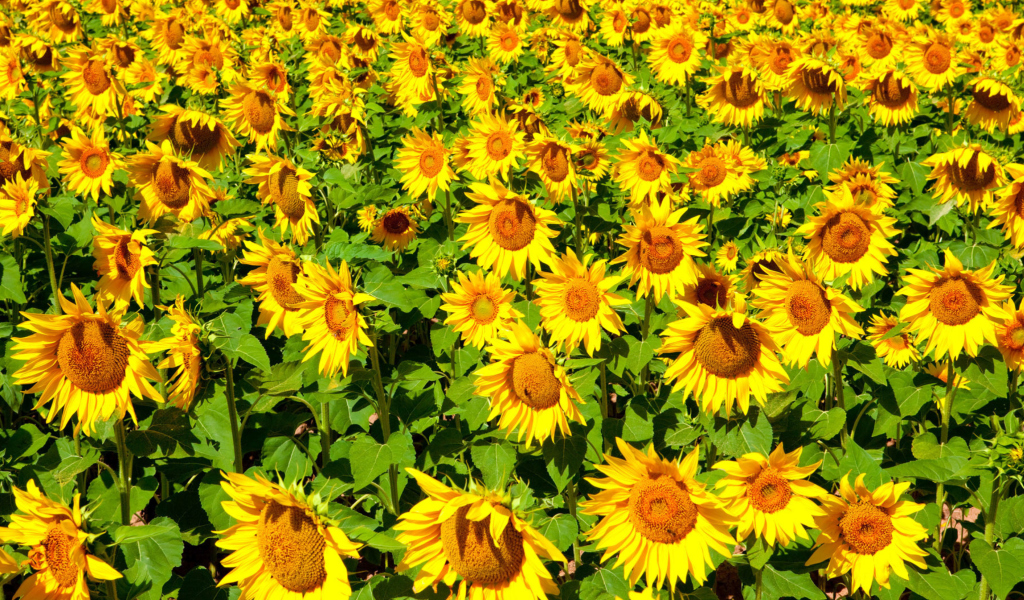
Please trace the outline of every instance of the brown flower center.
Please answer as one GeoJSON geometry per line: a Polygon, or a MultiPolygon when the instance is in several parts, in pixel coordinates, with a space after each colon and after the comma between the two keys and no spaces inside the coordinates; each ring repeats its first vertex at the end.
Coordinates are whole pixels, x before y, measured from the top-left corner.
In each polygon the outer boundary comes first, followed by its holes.
{"type": "Polygon", "coordinates": [[[685,484],[663,475],[656,478],[644,478],[632,487],[629,498],[629,518],[635,529],[645,538],[657,543],[672,544],[683,540],[696,526],[698,511],[697,507],[691,499],[685,484]]]}
{"type": "Polygon", "coordinates": [[[723,89],[726,100],[732,105],[740,108],[744,108],[752,105],[759,101],[760,96],[757,92],[755,82],[753,79],[741,72],[733,72],[723,83],[723,89]]]}
{"type": "Polygon", "coordinates": [[[177,20],[173,18],[167,22],[165,30],[165,37],[167,46],[172,50],[176,50],[180,48],[185,36],[185,27],[177,20]]]}
{"type": "Polygon", "coordinates": [[[693,49],[693,43],[691,39],[684,35],[677,35],[669,40],[667,47],[667,54],[669,59],[673,62],[679,64],[686,62],[691,56],[693,49]]]}
{"type": "Polygon", "coordinates": [[[272,173],[268,179],[269,196],[279,210],[293,222],[303,217],[305,213],[305,200],[298,191],[299,180],[296,170],[288,166],[284,166],[278,170],[272,173]]]}
{"type": "Polygon", "coordinates": [[[569,40],[565,43],[563,52],[564,52],[566,62],[569,66],[574,67],[580,62],[582,50],[580,42],[573,40],[569,40]]]}
{"type": "Polygon", "coordinates": [[[81,571],[71,558],[72,551],[76,544],[76,539],[64,532],[58,521],[48,532],[41,544],[46,560],[46,566],[60,588],[74,588],[80,581],[81,571]]]}
{"type": "Polygon", "coordinates": [[[391,210],[382,218],[382,225],[385,231],[392,235],[401,235],[406,233],[411,229],[412,222],[406,213],[400,210],[391,210]]]}
{"type": "Polygon", "coordinates": [[[583,16],[584,10],[582,6],[578,0],[556,0],[555,7],[563,21],[573,23],[577,21],[583,16]]]}
{"type": "Polygon", "coordinates": [[[653,151],[645,149],[637,159],[636,168],[638,177],[644,181],[656,181],[661,177],[666,165],[664,157],[653,151]]]}
{"type": "Polygon", "coordinates": [[[271,295],[278,304],[287,311],[297,310],[293,305],[304,301],[303,297],[296,291],[293,285],[297,280],[300,270],[299,266],[290,261],[284,260],[275,255],[268,263],[266,275],[268,285],[271,295]]]}
{"type": "Polygon", "coordinates": [[[985,295],[976,283],[959,275],[944,278],[937,282],[930,293],[929,307],[933,316],[941,323],[952,326],[965,325],[981,312],[980,307],[985,301],[985,295]]]}
{"type": "Polygon", "coordinates": [[[519,45],[519,38],[513,30],[507,30],[502,33],[499,40],[499,44],[502,49],[507,52],[513,52],[519,45]]]}
{"type": "Polygon", "coordinates": [[[1007,110],[1011,105],[1009,97],[1002,92],[988,89],[982,89],[976,85],[972,92],[973,99],[976,103],[989,110],[998,113],[1007,110]]]}
{"type": "Polygon", "coordinates": [[[93,95],[100,95],[111,87],[111,82],[101,61],[95,60],[91,60],[83,70],[81,75],[86,89],[93,95]]]}
{"type": "Polygon", "coordinates": [[[177,117],[170,131],[170,140],[177,151],[190,153],[194,156],[199,157],[218,147],[221,137],[221,132],[217,129],[216,125],[212,128],[202,124],[194,123],[188,119],[177,117]]]}
{"type": "Polygon", "coordinates": [[[56,2],[50,6],[48,13],[49,17],[52,24],[66,34],[73,32],[75,28],[74,13],[73,9],[69,6],[59,2],[56,2]]]}
{"type": "Polygon", "coordinates": [[[694,350],[697,361],[708,371],[715,376],[727,379],[735,379],[747,376],[758,363],[761,347],[758,335],[749,322],[745,323],[738,329],[733,325],[732,319],[729,315],[712,318],[698,333],[694,341],[694,350]]]}
{"type": "Polygon", "coordinates": [[[858,214],[851,212],[840,212],[831,218],[825,225],[822,232],[822,249],[832,260],[841,263],[855,263],[869,251],[871,240],[871,230],[866,222],[858,214]]]}
{"type": "Polygon", "coordinates": [[[520,250],[527,247],[533,240],[536,228],[536,219],[532,208],[526,202],[519,200],[506,200],[492,208],[489,218],[488,225],[491,236],[494,242],[503,249],[514,251],[520,250]]]}
{"type": "Polygon", "coordinates": [[[616,67],[609,63],[605,62],[596,66],[593,70],[590,76],[590,84],[597,93],[602,96],[610,96],[618,93],[623,85],[623,79],[620,73],[616,67]]]}
{"type": "Polygon", "coordinates": [[[487,16],[485,3],[480,0],[469,0],[462,3],[462,14],[464,19],[471,25],[476,25],[482,22],[487,16]]]}
{"type": "Polygon", "coordinates": [[[600,307],[600,293],[596,286],[587,279],[578,278],[567,281],[563,293],[563,305],[567,317],[577,322],[586,322],[592,320],[597,314],[600,307]]]}
{"type": "Polygon", "coordinates": [[[652,20],[649,12],[645,9],[641,8],[636,8],[631,15],[633,20],[632,27],[632,31],[636,34],[644,34],[650,29],[652,20]]]}
{"type": "Polygon", "coordinates": [[[420,78],[425,76],[429,69],[430,64],[426,51],[423,47],[417,46],[410,50],[408,59],[408,63],[410,70],[416,78],[420,78]]]}
{"type": "Polygon", "coordinates": [[[890,515],[878,507],[868,502],[862,502],[857,504],[850,506],[840,519],[839,524],[842,540],[849,545],[854,553],[864,555],[872,555],[889,546],[892,542],[894,529],[890,515]]]}
{"type": "Polygon", "coordinates": [[[141,266],[140,256],[133,254],[128,246],[131,241],[131,236],[126,236],[121,237],[114,251],[115,264],[119,279],[126,280],[131,280],[139,270],[141,266]]]}
{"type": "Polygon", "coordinates": [[[698,170],[696,174],[700,185],[706,188],[713,188],[723,183],[727,177],[728,171],[727,165],[720,159],[716,157],[709,157],[702,160],[698,166],[698,170]]]}
{"type": "Polygon", "coordinates": [[[522,569],[525,558],[523,538],[510,521],[505,527],[497,543],[490,535],[490,516],[478,521],[466,519],[470,506],[463,506],[440,526],[440,538],[445,557],[453,570],[471,583],[485,585],[499,585],[507,583],[514,579],[522,569]]]}
{"type": "Polygon", "coordinates": [[[728,289],[721,281],[715,278],[707,277],[700,277],[695,290],[695,294],[699,303],[713,307],[724,307],[728,299],[728,289]]]}
{"type": "Polygon", "coordinates": [[[251,90],[244,98],[242,104],[243,113],[250,126],[259,134],[266,135],[272,130],[276,120],[277,112],[273,100],[269,94],[265,92],[257,90],[251,90]]]}
{"type": "Polygon", "coordinates": [[[671,228],[663,226],[655,226],[643,233],[640,241],[639,258],[641,264],[649,271],[656,274],[662,274],[672,272],[679,264],[684,256],[683,248],[676,234],[671,228]]]}
{"type": "Polygon", "coordinates": [[[792,491],[789,481],[774,468],[769,467],[764,469],[756,476],[750,478],[747,489],[747,496],[752,505],[756,510],[766,513],[774,513],[786,508],[792,496],[792,491]]]}
{"type": "Polygon", "coordinates": [[[910,86],[901,81],[894,73],[890,72],[880,81],[876,84],[874,95],[876,102],[888,108],[893,109],[901,108],[906,105],[911,95],[912,90],[910,86]]]}
{"type": "Polygon", "coordinates": [[[790,48],[782,47],[776,47],[773,51],[769,64],[771,70],[777,75],[782,75],[787,71],[790,64],[793,60],[792,50],[790,48]]]}
{"type": "Polygon", "coordinates": [[[786,312],[791,323],[800,334],[807,336],[814,336],[824,329],[829,323],[831,314],[831,306],[823,289],[815,283],[805,280],[795,281],[790,285],[786,295],[785,304],[786,312]]]}
{"type": "Polygon", "coordinates": [[[115,45],[113,54],[116,62],[119,67],[126,68],[135,62],[135,50],[130,46],[122,44],[117,45],[115,45]]]}
{"type": "Polygon", "coordinates": [[[62,373],[78,388],[84,391],[98,394],[113,391],[120,386],[126,375],[130,352],[126,341],[113,326],[104,322],[92,320],[78,322],[67,329],[60,339],[57,350],[57,361],[62,373]]]}
{"type": "Polygon", "coordinates": [[[949,178],[960,191],[968,192],[986,189],[993,183],[996,177],[995,163],[990,163],[983,171],[979,171],[979,153],[975,152],[965,166],[961,166],[959,160],[955,160],[948,166],[949,178]]]}
{"type": "Polygon", "coordinates": [[[565,180],[569,174],[569,158],[567,150],[558,144],[550,143],[541,151],[541,164],[547,177],[555,183],[559,183],[565,180]]]}
{"type": "Polygon", "coordinates": [[[401,8],[397,2],[393,0],[389,0],[384,4],[383,11],[389,21],[397,21],[401,15],[401,8]]]}
{"type": "Polygon", "coordinates": [[[79,158],[79,166],[82,172],[89,178],[98,178],[104,174],[109,161],[106,151],[99,148],[89,148],[82,152],[79,158]]]}
{"type": "Polygon", "coordinates": [[[830,76],[824,69],[816,67],[811,67],[803,70],[802,75],[802,80],[807,89],[813,93],[823,95],[827,94],[829,95],[834,94],[837,90],[835,83],[830,80],[830,76]]]}
{"type": "Polygon", "coordinates": [[[364,52],[368,52],[376,46],[376,41],[371,32],[367,30],[361,29],[354,35],[354,40],[357,46],[364,52]]]}
{"type": "Polygon", "coordinates": [[[283,505],[272,500],[263,507],[257,526],[256,539],[259,555],[265,570],[269,572],[274,580],[288,591],[302,594],[319,588],[327,578],[325,559],[326,540],[314,521],[301,507],[283,505]]]}
{"type": "Polygon", "coordinates": [[[173,210],[183,209],[189,202],[190,198],[191,179],[189,170],[180,166],[169,160],[163,160],[155,166],[152,174],[153,188],[158,200],[167,207],[173,210]]]}
{"type": "Polygon", "coordinates": [[[554,373],[553,367],[545,356],[538,352],[529,352],[516,357],[513,361],[510,373],[511,386],[520,401],[535,410],[543,410],[556,406],[559,400],[561,389],[561,385],[554,373]]]}
{"type": "Polygon", "coordinates": [[[617,33],[623,33],[628,25],[627,20],[625,14],[621,11],[616,11],[613,18],[612,23],[613,30],[617,33]]]}
{"type": "Polygon", "coordinates": [[[317,10],[311,7],[303,11],[302,18],[303,25],[306,27],[307,31],[313,32],[317,30],[320,24],[321,18],[317,10]]]}
{"type": "Polygon", "coordinates": [[[356,316],[353,303],[349,300],[338,299],[333,294],[327,297],[324,306],[324,311],[325,323],[337,341],[343,341],[347,339],[351,336],[355,323],[356,316]]]}
{"type": "Polygon", "coordinates": [[[497,305],[491,297],[487,295],[481,294],[476,297],[471,304],[470,310],[473,318],[478,324],[484,325],[489,324],[494,321],[498,313],[498,309],[497,305]]]}
{"type": "Polygon", "coordinates": [[[891,38],[887,34],[879,32],[875,32],[871,34],[866,43],[866,50],[868,55],[877,60],[885,58],[891,53],[893,46],[891,38]]]}
{"type": "Polygon", "coordinates": [[[418,162],[422,175],[428,178],[432,178],[442,171],[444,164],[444,158],[441,149],[434,146],[428,146],[421,151],[418,162]]]}
{"type": "Polygon", "coordinates": [[[500,161],[506,158],[512,153],[514,142],[512,135],[502,127],[489,135],[486,142],[486,150],[489,157],[495,161],[500,161]]]}
{"type": "Polygon", "coordinates": [[[777,21],[783,25],[789,25],[795,17],[795,11],[793,5],[786,0],[778,0],[775,4],[773,14],[777,21]]]}
{"type": "Polygon", "coordinates": [[[945,73],[950,68],[952,58],[950,48],[942,44],[935,42],[930,45],[925,52],[924,57],[924,67],[931,73],[936,75],[945,73]]]}
{"type": "Polygon", "coordinates": [[[101,0],[100,4],[103,11],[108,15],[112,15],[119,9],[117,0],[101,0]]]}

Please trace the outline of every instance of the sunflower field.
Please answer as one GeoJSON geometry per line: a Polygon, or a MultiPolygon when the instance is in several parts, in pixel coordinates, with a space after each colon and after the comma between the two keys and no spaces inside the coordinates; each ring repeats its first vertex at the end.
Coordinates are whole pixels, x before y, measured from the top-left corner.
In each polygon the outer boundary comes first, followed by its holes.
{"type": "Polygon", "coordinates": [[[1024,7],[990,0],[0,0],[0,600],[657,600],[1024,600],[1024,408],[1017,384],[1024,356],[1024,7]]]}

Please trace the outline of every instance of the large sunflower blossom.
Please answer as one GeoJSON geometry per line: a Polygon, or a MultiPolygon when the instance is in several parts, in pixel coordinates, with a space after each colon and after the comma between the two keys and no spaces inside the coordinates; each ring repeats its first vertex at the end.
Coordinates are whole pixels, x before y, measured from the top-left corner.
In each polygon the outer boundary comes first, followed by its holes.
{"type": "Polygon", "coordinates": [[[246,248],[239,263],[256,267],[237,282],[250,287],[259,294],[259,317],[256,325],[266,325],[265,337],[269,338],[272,332],[277,328],[281,328],[283,334],[287,337],[301,332],[299,304],[306,300],[299,292],[295,284],[304,271],[304,265],[290,248],[267,238],[261,229],[259,233],[260,243],[245,241],[246,248]]]}
{"type": "Polygon", "coordinates": [[[367,325],[363,316],[359,313],[358,305],[373,299],[369,295],[358,292],[354,289],[348,265],[341,260],[337,272],[328,261],[326,269],[316,264],[309,265],[303,278],[296,285],[305,300],[294,305],[302,310],[298,319],[303,332],[302,339],[310,343],[304,349],[303,363],[320,353],[319,372],[332,378],[340,370],[346,377],[350,358],[358,352],[360,344],[369,347],[373,344],[365,332],[367,325]]]}
{"type": "Polygon", "coordinates": [[[908,323],[910,332],[916,332],[918,340],[928,342],[923,352],[925,356],[934,349],[936,360],[948,355],[954,360],[964,351],[969,356],[977,356],[980,347],[986,342],[997,346],[995,327],[997,320],[1007,318],[999,303],[1010,298],[1013,288],[1002,284],[1003,276],[993,277],[996,261],[983,268],[973,271],[964,269],[963,264],[947,249],[944,254],[945,262],[943,269],[933,267],[928,270],[909,269],[905,279],[906,285],[896,293],[906,296],[907,301],[900,313],[900,319],[908,323]]]}
{"type": "Polygon", "coordinates": [[[542,600],[559,592],[541,558],[566,563],[556,547],[510,508],[514,504],[504,494],[478,489],[475,485],[467,492],[454,490],[425,474],[413,469],[407,469],[427,496],[401,517],[394,528],[399,531],[398,541],[407,545],[407,550],[396,570],[401,573],[422,565],[416,576],[413,589],[417,593],[443,582],[452,589],[453,595],[464,600],[542,600]]]}
{"type": "Polygon", "coordinates": [[[311,180],[314,174],[296,165],[290,160],[272,155],[257,154],[247,157],[252,165],[243,171],[248,177],[244,182],[258,185],[257,196],[265,205],[274,204],[276,225],[283,235],[290,227],[292,241],[300,246],[306,244],[315,224],[320,222],[316,205],[313,200],[311,180]]]}
{"type": "Polygon", "coordinates": [[[124,327],[120,324],[127,305],[108,313],[104,300],[98,298],[95,312],[76,285],[71,284],[74,302],[70,302],[62,295],[57,296],[63,315],[20,313],[27,319],[20,326],[34,333],[24,338],[14,338],[13,357],[26,363],[14,374],[17,384],[33,386],[25,392],[39,394],[36,411],[52,401],[46,422],[51,422],[61,412],[60,427],[64,428],[75,414],[79,417],[74,429],[90,435],[96,423],[109,419],[113,413],[123,420],[126,411],[136,421],[132,397],[147,397],[162,403],[162,398],[150,382],[159,380],[160,376],[147,357],[141,338],[145,324],[140,315],[124,327]]]}
{"type": "Polygon", "coordinates": [[[145,229],[125,231],[103,222],[96,213],[92,214],[92,226],[97,232],[93,239],[94,269],[101,278],[98,285],[100,296],[119,305],[126,305],[133,298],[140,307],[144,306],[144,291],[151,286],[146,277],[145,268],[158,262],[146,242],[147,236],[159,233],[155,230],[145,229]]]}
{"type": "Polygon", "coordinates": [[[710,549],[724,556],[731,556],[735,541],[729,530],[735,522],[720,500],[695,479],[699,460],[699,447],[674,462],[660,457],[650,445],[645,453],[617,438],[616,443],[623,459],[604,454],[605,464],[594,465],[596,469],[608,477],[585,479],[601,490],[580,505],[584,514],[597,516],[601,519],[586,535],[589,541],[597,541],[597,550],[604,550],[602,564],[618,554],[614,567],[622,565],[633,586],[645,575],[648,587],[660,587],[667,581],[672,590],[691,576],[696,587],[706,582],[708,570],[717,566],[711,561],[710,549]]]}
{"type": "Polygon", "coordinates": [[[972,214],[982,208],[987,208],[993,199],[995,190],[1003,186],[1005,179],[1002,166],[978,144],[972,145],[937,154],[925,159],[921,164],[932,168],[932,172],[928,175],[928,180],[934,180],[932,194],[937,203],[945,203],[954,198],[957,206],[967,203],[972,214]]]}
{"type": "Polygon", "coordinates": [[[451,292],[440,294],[443,301],[441,308],[450,314],[443,323],[452,326],[453,330],[461,334],[463,342],[479,348],[494,341],[500,331],[508,329],[513,321],[524,316],[511,305],[517,293],[502,288],[501,279],[492,273],[481,271],[472,272],[467,274],[460,271],[456,273],[458,280],[450,280],[451,292]]]}
{"type": "Polygon", "coordinates": [[[660,151],[654,140],[649,138],[646,131],[642,131],[634,140],[623,140],[624,148],[616,158],[614,179],[622,191],[629,193],[631,205],[635,206],[657,201],[660,192],[668,191],[671,186],[671,176],[677,172],[680,161],[672,156],[660,151]]]}

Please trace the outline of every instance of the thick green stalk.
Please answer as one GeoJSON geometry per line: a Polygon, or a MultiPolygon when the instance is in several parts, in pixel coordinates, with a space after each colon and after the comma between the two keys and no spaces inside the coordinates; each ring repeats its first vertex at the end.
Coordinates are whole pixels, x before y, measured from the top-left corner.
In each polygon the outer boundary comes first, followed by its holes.
{"type": "MultiPolygon", "coordinates": [[[[566,504],[570,514],[574,520],[577,520],[577,497],[575,481],[570,481],[566,488],[566,504]]],[[[573,539],[573,558],[578,565],[581,560],[581,555],[578,543],[578,537],[573,539]]]]}
{"type": "MultiPolygon", "coordinates": [[[[845,404],[843,378],[843,366],[839,358],[839,354],[837,349],[833,348],[832,354],[833,372],[833,385],[835,396],[837,406],[845,411],[845,404]]],[[[850,435],[844,415],[844,424],[841,437],[841,443],[844,449],[846,448],[850,435]]]]}
{"type": "Polygon", "coordinates": [[[226,392],[233,447],[233,464],[235,472],[240,473],[244,473],[243,464],[243,457],[241,443],[241,435],[239,427],[239,421],[234,388],[233,370],[234,364],[232,360],[225,356],[226,365],[226,392]]]}
{"type": "MultiPolygon", "coordinates": [[[[653,298],[653,290],[648,290],[645,300],[645,310],[642,325],[641,338],[641,342],[646,341],[648,337],[651,314],[652,312],[654,303],[653,298]]],[[[649,375],[649,368],[646,364],[642,369],[641,378],[641,384],[646,386],[649,375]]]]}
{"type": "Polygon", "coordinates": [[[446,192],[445,219],[448,232],[448,241],[454,241],[454,229],[455,229],[453,221],[451,205],[451,192],[448,188],[446,192]]]}
{"type": "Polygon", "coordinates": [[[834,97],[829,111],[829,134],[830,144],[836,144],[836,133],[835,135],[837,118],[836,111],[836,101],[834,97]]]}
{"type": "MultiPolygon", "coordinates": [[[[77,480],[78,492],[84,495],[87,493],[87,470],[84,470],[77,474],[77,480]]],[[[77,456],[82,456],[81,445],[81,437],[80,432],[75,432],[74,436],[75,452],[77,456]]]]}
{"type": "Polygon", "coordinates": [[[578,194],[575,186],[572,186],[572,197],[574,209],[574,219],[575,223],[574,238],[577,253],[581,260],[585,253],[584,241],[584,237],[582,233],[582,227],[580,211],[580,205],[578,201],[578,194]]]}
{"type": "Polygon", "coordinates": [[[115,429],[115,434],[119,464],[119,472],[121,481],[119,482],[121,523],[124,525],[130,525],[131,519],[130,496],[131,488],[131,462],[132,458],[126,444],[126,433],[123,418],[117,422],[115,429]]]}
{"type": "MultiPolygon", "coordinates": [[[[379,359],[377,348],[378,336],[375,328],[371,328],[371,337],[372,345],[368,350],[375,375],[374,381],[377,398],[377,407],[378,418],[381,424],[384,444],[388,442],[391,433],[390,420],[390,403],[383,385],[379,359]]],[[[388,470],[390,499],[392,512],[397,515],[399,510],[398,481],[398,473],[395,465],[391,465],[388,470]]]]}
{"type": "MultiPolygon", "coordinates": [[[[993,483],[989,507],[985,515],[985,527],[984,534],[986,543],[991,547],[994,540],[994,529],[999,507],[1003,496],[1004,486],[998,474],[993,483]]],[[[980,583],[979,594],[979,600],[989,600],[990,587],[986,577],[982,574],[980,583]]]]}
{"type": "Polygon", "coordinates": [[[763,588],[762,574],[763,570],[761,569],[755,569],[755,600],[762,600],[763,588]]]}
{"type": "Polygon", "coordinates": [[[947,87],[947,134],[952,135],[954,122],[954,94],[953,85],[949,84],[947,87]]]}
{"type": "Polygon", "coordinates": [[[203,271],[203,259],[202,250],[198,248],[193,248],[197,286],[197,295],[199,296],[198,300],[202,300],[205,294],[203,271]]]}
{"type": "MultiPolygon", "coordinates": [[[[957,388],[954,384],[956,377],[954,362],[951,357],[948,361],[946,392],[940,411],[940,444],[944,448],[948,441],[949,425],[952,407],[957,388]]],[[[939,482],[936,488],[936,501],[939,511],[939,521],[934,548],[941,558],[943,540],[942,514],[945,501],[945,494],[944,483],[939,482]]]]}
{"type": "Polygon", "coordinates": [[[330,461],[330,450],[332,443],[331,436],[330,417],[329,402],[325,401],[321,405],[320,430],[321,452],[321,465],[324,469],[330,461]]]}
{"type": "Polygon", "coordinates": [[[53,255],[51,245],[51,234],[49,224],[49,216],[44,214],[42,219],[44,238],[43,242],[48,274],[52,293],[52,301],[55,306],[59,307],[59,292],[54,265],[53,255]]]}

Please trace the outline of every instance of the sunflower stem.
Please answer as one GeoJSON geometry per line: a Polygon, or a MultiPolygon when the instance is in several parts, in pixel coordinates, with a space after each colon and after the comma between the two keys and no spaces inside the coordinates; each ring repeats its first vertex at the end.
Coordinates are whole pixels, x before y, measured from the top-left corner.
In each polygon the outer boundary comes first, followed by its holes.
{"type": "Polygon", "coordinates": [[[43,243],[45,256],[52,294],[53,294],[52,301],[54,305],[59,308],[59,290],[56,279],[56,272],[54,267],[53,254],[51,244],[51,234],[49,224],[49,216],[43,213],[43,230],[44,238],[43,243]]]}
{"type": "Polygon", "coordinates": [[[574,209],[574,215],[575,227],[574,234],[576,250],[581,260],[584,255],[585,249],[583,240],[580,210],[580,205],[578,199],[578,193],[574,184],[572,187],[572,197],[574,209]]]}
{"type": "Polygon", "coordinates": [[[1020,371],[1019,367],[1011,371],[1008,394],[1007,395],[1011,410],[1016,410],[1019,404],[1017,400],[1017,396],[1018,380],[1020,371]]]}
{"type": "Polygon", "coordinates": [[[444,214],[448,232],[448,241],[454,241],[454,226],[452,218],[451,203],[451,191],[450,188],[446,190],[446,197],[445,212],[444,214]]]}
{"type": "MultiPolygon", "coordinates": [[[[82,470],[77,476],[78,491],[82,494],[86,494],[87,474],[87,470],[82,470]]],[[[81,445],[81,438],[80,431],[75,431],[74,436],[75,452],[77,456],[82,456],[81,445]]]]}
{"type": "Polygon", "coordinates": [[[437,81],[436,72],[432,74],[432,85],[435,96],[435,100],[439,111],[435,127],[439,135],[443,135],[444,128],[445,128],[443,100],[438,88],[437,81]]]}
{"type": "MultiPolygon", "coordinates": [[[[645,299],[645,307],[641,333],[641,341],[646,341],[648,337],[651,314],[653,309],[653,294],[649,290],[645,299]]],[[[641,377],[641,383],[643,387],[646,387],[649,374],[649,366],[645,365],[642,370],[641,377]]]]}
{"type": "Polygon", "coordinates": [[[30,84],[32,89],[33,101],[33,105],[36,127],[36,132],[39,140],[40,148],[42,148],[44,136],[43,135],[43,126],[40,118],[38,89],[38,83],[35,77],[26,77],[30,84]]]}
{"type": "Polygon", "coordinates": [[[846,423],[845,414],[846,406],[845,408],[844,388],[842,376],[843,366],[839,356],[838,349],[834,347],[832,351],[833,375],[833,386],[836,404],[840,408],[844,410],[844,422],[841,439],[842,446],[845,451],[850,435],[849,429],[846,423]]]}
{"type": "MultiPolygon", "coordinates": [[[[994,540],[994,528],[999,506],[1005,493],[1005,485],[998,474],[993,483],[989,506],[984,516],[985,520],[984,538],[991,548],[994,540]]],[[[990,587],[986,577],[982,574],[980,583],[979,596],[979,600],[988,600],[989,597],[990,587]]]]}
{"type": "Polygon", "coordinates": [[[836,144],[836,133],[835,135],[837,118],[836,111],[836,102],[834,98],[831,105],[829,112],[829,126],[830,144],[836,144]]]}
{"type": "Polygon", "coordinates": [[[202,250],[198,248],[193,248],[193,253],[195,265],[195,269],[197,284],[197,290],[198,299],[201,300],[205,294],[203,272],[203,259],[202,250]]]}
{"type": "Polygon", "coordinates": [[[707,232],[709,242],[713,244],[715,240],[714,231],[714,216],[715,208],[714,204],[710,204],[708,217],[708,221],[707,232]]]}
{"type": "Polygon", "coordinates": [[[754,569],[755,579],[755,600],[762,600],[763,590],[762,569],[754,569]]]}
{"type": "Polygon", "coordinates": [[[233,447],[234,458],[233,463],[234,469],[236,473],[244,473],[243,460],[238,414],[235,397],[233,372],[234,362],[225,355],[224,357],[227,362],[226,375],[226,393],[233,447]]]}
{"type": "Polygon", "coordinates": [[[691,115],[691,84],[689,75],[685,75],[685,90],[684,95],[686,102],[686,115],[688,119],[691,115]]]}
{"type": "Polygon", "coordinates": [[[117,421],[115,429],[115,434],[119,465],[120,479],[119,492],[120,490],[120,512],[122,525],[130,525],[131,519],[130,497],[131,487],[131,456],[126,443],[126,433],[123,418],[117,421]]]}
{"type": "Polygon", "coordinates": [[[329,402],[325,401],[321,405],[320,428],[321,456],[321,466],[325,469],[330,461],[330,449],[332,444],[330,422],[330,417],[329,402]]]}
{"type": "MultiPolygon", "coordinates": [[[[577,498],[575,481],[570,481],[566,488],[566,504],[570,514],[574,520],[578,523],[577,516],[577,498]]],[[[574,538],[573,543],[573,558],[578,566],[581,560],[581,555],[578,542],[578,538],[574,538]]]]}
{"type": "MultiPolygon", "coordinates": [[[[390,422],[390,403],[383,385],[379,358],[377,349],[378,335],[375,327],[371,327],[371,345],[368,351],[375,376],[373,380],[375,390],[377,397],[377,404],[376,409],[382,430],[384,444],[386,445],[389,439],[391,431],[390,422]]],[[[391,465],[388,471],[391,512],[397,516],[399,510],[398,481],[398,473],[395,465],[391,465]]]]}
{"type": "MultiPolygon", "coordinates": [[[[950,356],[948,360],[946,389],[946,393],[941,406],[940,419],[941,428],[940,433],[940,445],[944,448],[948,441],[949,424],[953,402],[957,388],[954,384],[956,376],[954,362],[950,356]]],[[[936,489],[936,501],[939,511],[939,521],[934,548],[941,559],[941,553],[943,542],[943,533],[942,514],[945,503],[945,483],[939,482],[936,489]]]]}
{"type": "Polygon", "coordinates": [[[159,290],[160,280],[160,271],[161,265],[159,261],[158,261],[155,266],[152,277],[151,288],[151,297],[154,309],[160,304],[160,294],[159,290]]]}
{"type": "Polygon", "coordinates": [[[106,596],[108,600],[117,600],[117,594],[116,585],[114,580],[108,580],[105,582],[106,592],[106,596]]]}
{"type": "Polygon", "coordinates": [[[954,94],[953,85],[949,84],[947,87],[947,115],[946,129],[948,135],[952,135],[954,122],[954,94]]]}

